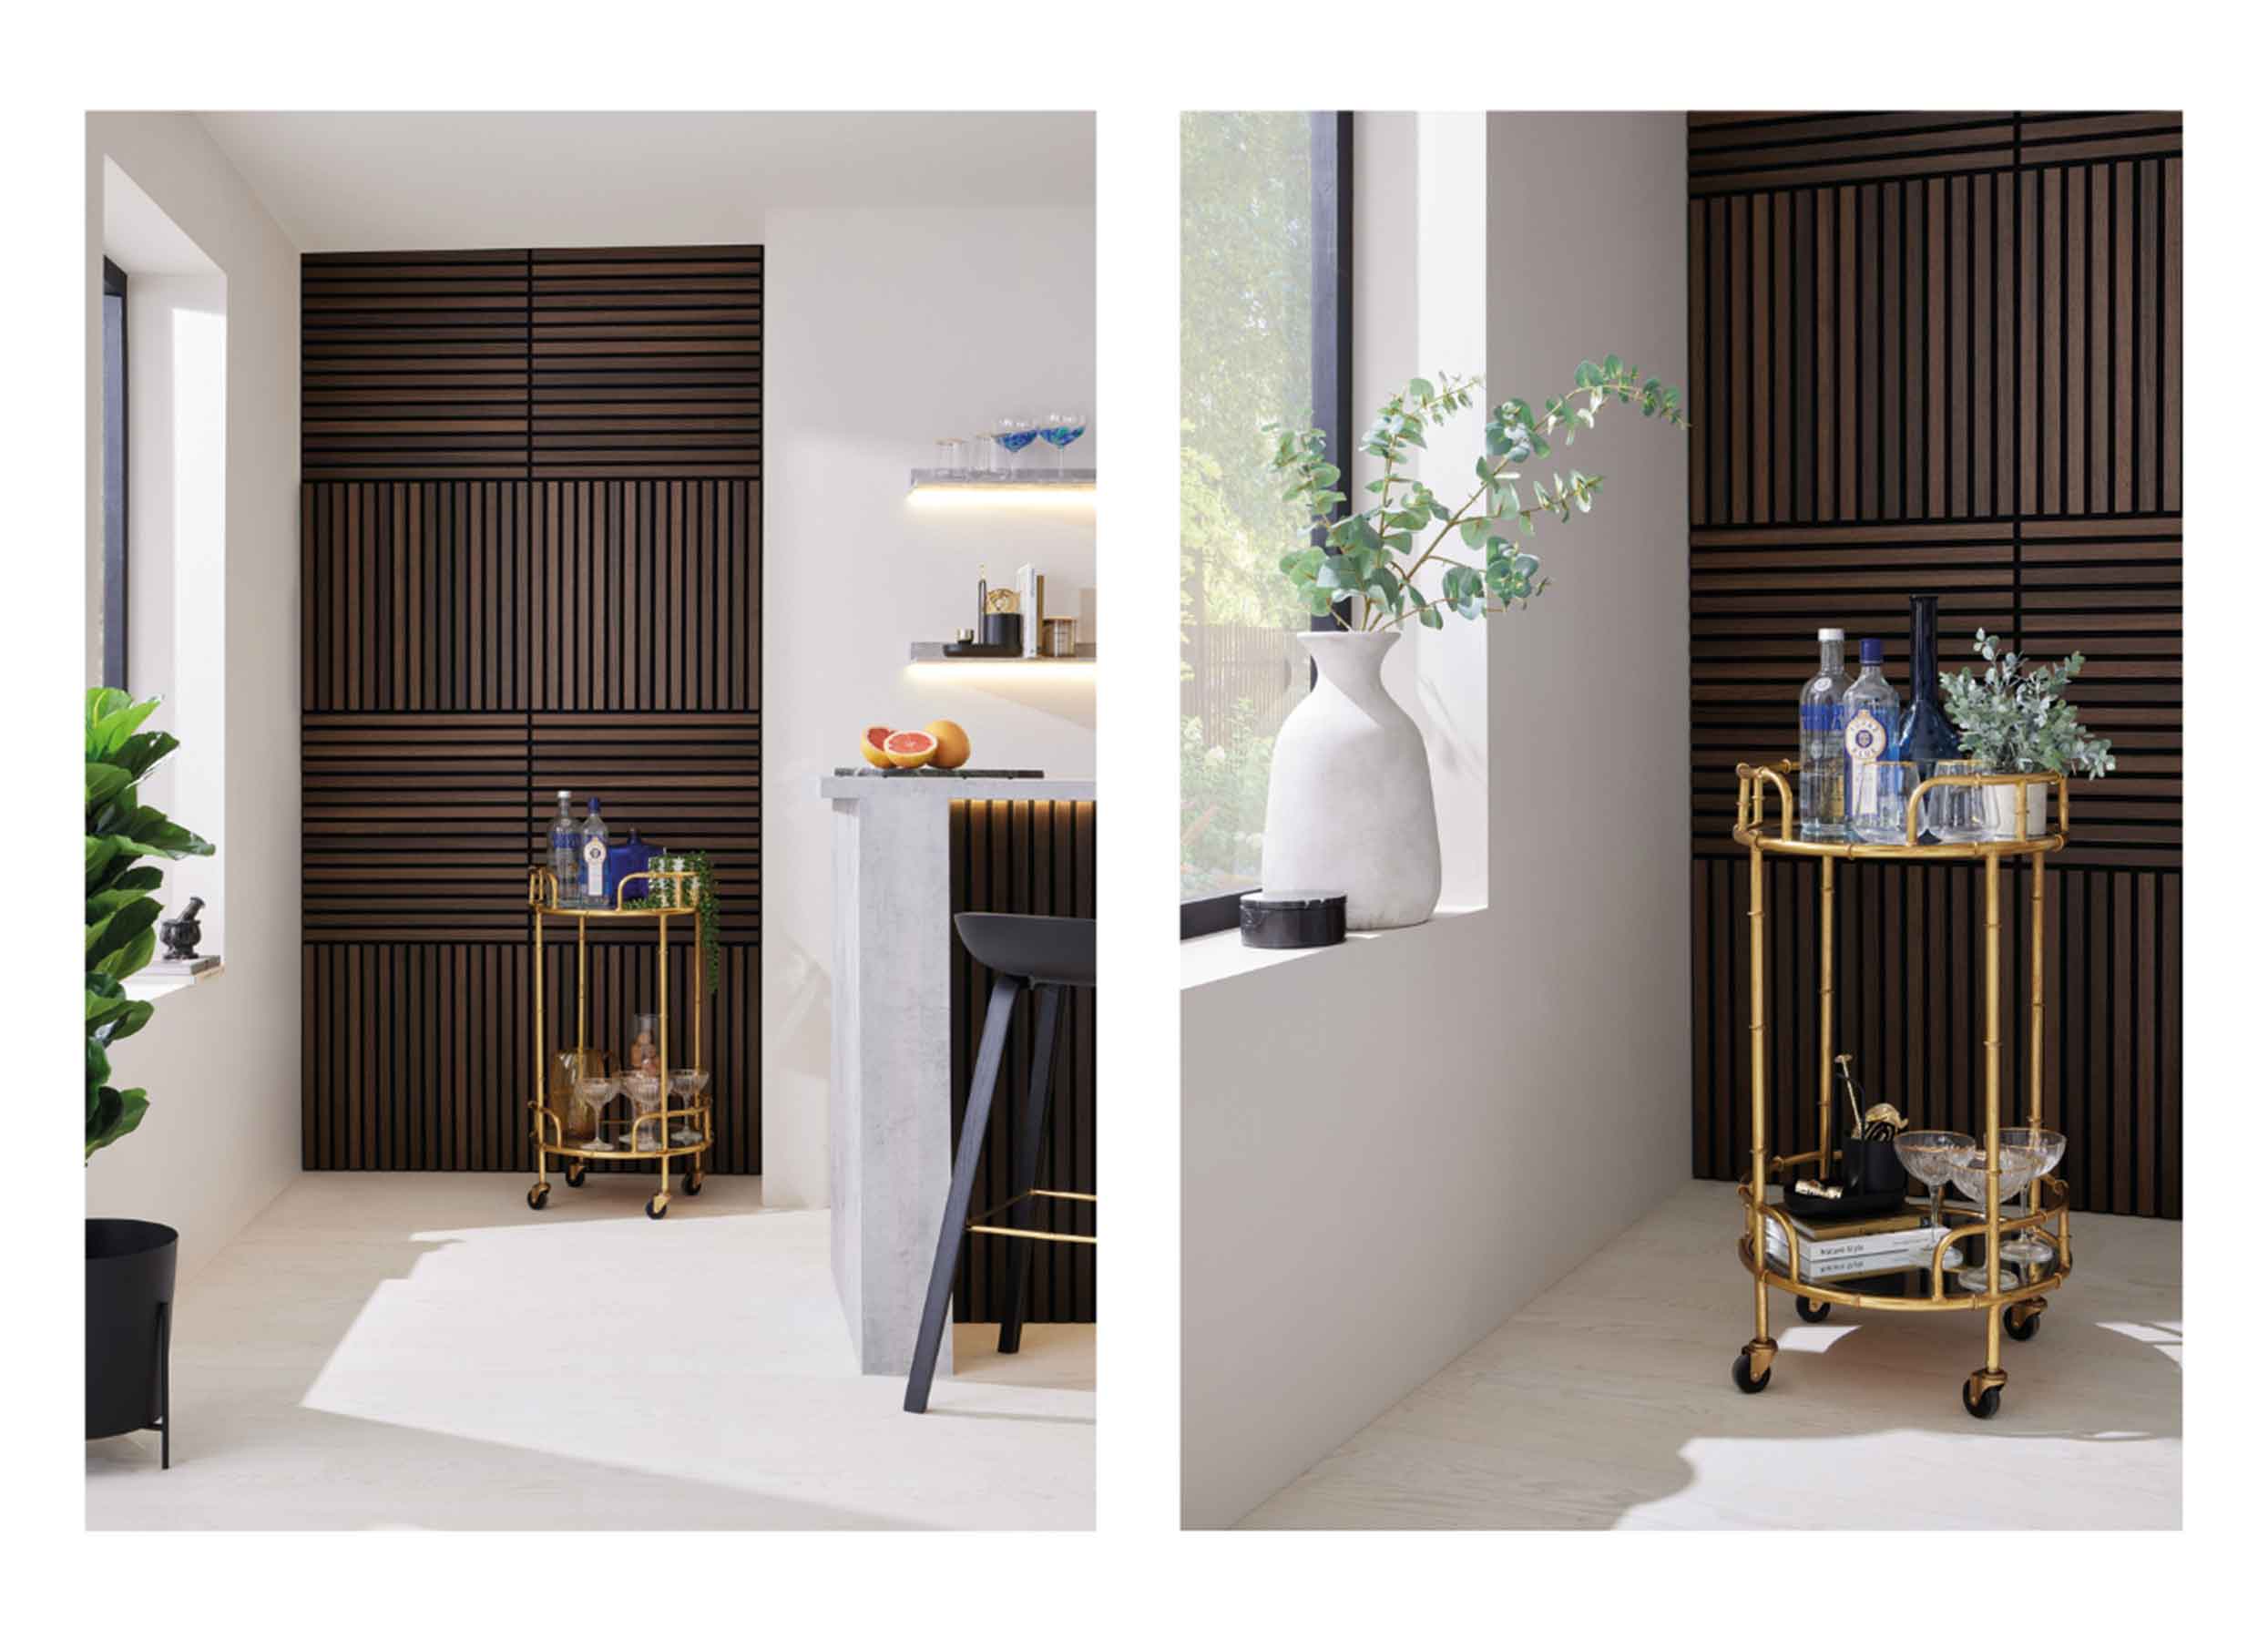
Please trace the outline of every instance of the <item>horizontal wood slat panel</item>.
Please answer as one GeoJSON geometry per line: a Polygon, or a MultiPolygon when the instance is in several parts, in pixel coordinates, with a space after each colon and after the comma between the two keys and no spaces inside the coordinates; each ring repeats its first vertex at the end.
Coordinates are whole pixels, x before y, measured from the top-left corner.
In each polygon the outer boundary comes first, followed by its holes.
{"type": "Polygon", "coordinates": [[[761,477],[763,261],[761,246],[309,255],[301,259],[302,479],[311,480],[441,478],[761,477]]]}
{"type": "MultiPolygon", "coordinates": [[[[1092,917],[1096,915],[1095,805],[1090,802],[954,802],[949,808],[952,909],[1092,917]]],[[[1095,991],[1067,993],[1059,1020],[1039,1187],[1088,1193],[1096,1191],[1095,1083],[1096,1080],[1095,991]]],[[[1020,1000],[984,1143],[973,1199],[981,1209],[1009,1195],[1012,1107],[1029,1087],[1037,1010],[1029,996],[1020,1000]]],[[[1090,1323],[1096,1318],[1095,1247],[1034,1242],[1028,1319],[1090,1323]]],[[[952,948],[953,1121],[957,1136],[994,973],[972,959],[955,938],[952,948]]],[[[999,1320],[1008,1252],[1005,1238],[972,1235],[965,1240],[955,1297],[955,1318],[968,1322],[999,1320]]],[[[1096,1234],[1093,1209],[1057,1203],[1039,1227],[1096,1234]]]]}
{"type": "MultiPolygon", "coordinates": [[[[1690,553],[1695,1172],[1735,1177],[1747,1146],[1746,858],[1731,841],[1735,762],[1793,754],[1793,695],[1814,666],[1819,626],[1884,640],[1888,681],[1908,696],[1906,595],[1939,594],[1941,670],[1977,664],[1969,637],[1981,625],[2038,657],[2088,656],[2070,697],[2089,726],[2115,741],[2118,773],[2072,785],[2072,840],[2050,866],[2049,1109],[2071,1138],[2075,1203],[2099,1211],[2180,1213],[2179,944],[2181,784],[2181,123],[2173,114],[1698,114],[1690,118],[1689,301],[1695,429],[1690,553]]],[[[1976,1121],[1977,872],[1864,866],[1841,872],[1838,1035],[1874,1091],[1932,1122],[1976,1121]]],[[[1815,866],[1788,864],[1772,873],[1774,1149],[1808,1148],[1815,1061],[1815,866]]]]}
{"type": "Polygon", "coordinates": [[[720,930],[728,939],[753,941],[758,934],[761,728],[757,713],[536,714],[530,720],[526,846],[539,858],[557,789],[602,795],[609,834],[619,841],[637,832],[643,841],[710,855],[722,911],[720,930]]]}

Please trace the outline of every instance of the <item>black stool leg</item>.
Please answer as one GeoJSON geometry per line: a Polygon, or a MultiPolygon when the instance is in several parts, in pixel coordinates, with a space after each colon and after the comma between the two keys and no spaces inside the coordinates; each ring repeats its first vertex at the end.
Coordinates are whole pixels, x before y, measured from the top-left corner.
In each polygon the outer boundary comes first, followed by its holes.
{"type": "Polygon", "coordinates": [[[906,1412],[925,1413],[951,1297],[957,1255],[968,1215],[975,1175],[982,1153],[993,1092],[1021,979],[1003,974],[995,979],[958,1142],[954,1170],[904,1404],[906,1412]]]}
{"type": "MultiPolygon", "coordinates": [[[[1052,985],[1037,986],[1039,1006],[1028,1094],[1019,1112],[1014,1133],[1011,1195],[1022,1195],[1035,1188],[1042,1143],[1062,987],[1052,985]]],[[[1019,1350],[1033,1243],[1022,1236],[1009,1239],[1005,1309],[999,1335],[998,1352],[1008,1355],[1019,1350]]],[[[1010,1227],[1031,1229],[1037,1205],[1027,1199],[1010,1210],[1010,1227]]]]}

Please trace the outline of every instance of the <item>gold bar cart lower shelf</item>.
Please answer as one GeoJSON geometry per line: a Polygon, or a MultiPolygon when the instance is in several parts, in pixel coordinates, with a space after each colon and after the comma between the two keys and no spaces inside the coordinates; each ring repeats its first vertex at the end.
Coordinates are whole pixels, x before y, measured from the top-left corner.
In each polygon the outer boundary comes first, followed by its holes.
{"type": "Polygon", "coordinates": [[[1739,793],[1732,838],[1748,850],[1750,865],[1751,1150],[1748,1177],[1738,1185],[1746,1227],[1736,1247],[1742,1266],[1753,1279],[1754,1334],[1733,1364],[1732,1378],[1742,1392],[1759,1393],[1768,1386],[1779,1346],[1770,1330],[1768,1297],[1775,1289],[1795,1296],[1798,1316],[1807,1322],[1824,1321],[1835,1303],[1864,1310],[1986,1313],[1985,1364],[1967,1376],[1960,1391],[1964,1409],[1981,1420],[1996,1415],[2008,1376],[2001,1365],[2002,1335],[2020,1343],[2037,1335],[2052,1293],[2072,1272],[2068,1188],[2062,1180],[2041,1176],[2029,1183],[2022,1207],[2004,1210],[2000,1182],[2002,871],[2011,860],[2030,860],[2030,990],[2028,1121],[2038,1129],[2043,1112],[2045,875],[2048,856],[2064,846],[2069,832],[2068,786],[2063,775],[2042,774],[1931,775],[1907,794],[1902,842],[1801,839],[1789,783],[1799,766],[1784,761],[1738,765],[1739,793]],[[1879,1292],[1883,1275],[1822,1278],[1804,1277],[1796,1226],[1787,1211],[1766,1197],[1771,1182],[1792,1182],[1809,1164],[1824,1181],[1842,1154],[1833,1143],[1834,977],[1835,866],[1838,860],[1980,865],[1984,877],[1985,939],[1982,1011],[1984,1202],[1977,1207],[1945,1202],[1941,1222],[1952,1220],[1923,1268],[1901,1275],[1902,1292],[1879,1292]],[[1790,1157],[1769,1155],[1765,877],[1769,859],[1815,858],[1819,867],[1819,979],[1818,1149],[1790,1157]],[[2030,786],[2054,789],[2057,801],[2053,827],[2012,824],[2009,834],[1924,842],[1924,800],[1934,789],[2015,787],[2010,815],[2031,815],[2030,786]],[[2015,1231],[2050,1245],[2053,1256],[2020,1279],[2003,1269],[2002,1237],[2015,1231]],[[1986,1270],[1986,1291],[1946,1290],[1946,1257],[1956,1247],[1986,1270]],[[1768,1225],[1776,1227],[1790,1264],[1766,1256],[1768,1225]],[[1777,826],[1765,825],[1766,790],[1777,799],[1777,826]]]}
{"type": "Polygon", "coordinates": [[[547,866],[529,870],[528,892],[533,943],[535,1081],[529,1105],[537,1176],[526,1194],[529,1208],[541,1211],[550,1200],[549,1161],[556,1156],[569,1188],[582,1187],[593,1162],[654,1163],[659,1168],[659,1187],[645,1205],[648,1218],[662,1219],[672,1199],[671,1163],[685,1158],[680,1192],[697,1197],[705,1177],[705,1157],[713,1141],[713,1101],[707,1088],[702,1052],[702,1005],[707,979],[700,969],[702,932],[697,876],[690,872],[649,871],[626,874],[616,886],[611,905],[589,907],[559,905],[557,878],[547,866]],[[654,923],[658,1047],[654,1109],[612,1119],[595,1115],[590,1139],[569,1133],[563,1114],[551,1109],[545,1097],[552,1060],[546,1022],[546,918],[571,920],[576,926],[576,1005],[574,1063],[578,1076],[591,1050],[587,1040],[587,937],[593,921],[654,923]],[[700,1087],[672,1103],[673,1077],[668,947],[672,921],[691,917],[695,967],[690,1006],[692,1046],[690,1067],[700,1087]],[[647,885],[634,904],[625,890],[640,880],[647,885]]]}

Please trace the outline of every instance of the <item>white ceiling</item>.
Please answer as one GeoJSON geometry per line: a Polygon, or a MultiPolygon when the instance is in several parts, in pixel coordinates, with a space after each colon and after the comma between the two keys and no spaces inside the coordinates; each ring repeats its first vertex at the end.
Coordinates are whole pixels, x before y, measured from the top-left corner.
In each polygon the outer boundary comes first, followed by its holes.
{"type": "Polygon", "coordinates": [[[761,241],[767,210],[786,207],[1092,205],[1094,198],[1094,120],[1088,113],[243,113],[199,117],[289,236],[304,251],[761,241]]]}

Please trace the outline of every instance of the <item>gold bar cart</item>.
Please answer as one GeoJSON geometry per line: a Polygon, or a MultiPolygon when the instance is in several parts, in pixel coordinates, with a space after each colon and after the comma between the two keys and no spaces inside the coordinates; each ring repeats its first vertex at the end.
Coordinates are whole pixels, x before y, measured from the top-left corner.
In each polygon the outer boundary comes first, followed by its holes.
{"type": "MultiPolygon", "coordinates": [[[[2028,1123],[2037,1128],[2042,1120],[2045,871],[2047,856],[2064,846],[2069,827],[2066,778],[2046,773],[1932,776],[1908,794],[1902,845],[1800,839],[1788,781],[1797,764],[1738,764],[1739,796],[1732,838],[1749,850],[1752,1129],[1749,1176],[1738,1186],[1747,1220],[1738,1256],[1754,1279],[1754,1335],[1733,1365],[1734,1382],[1751,1394],[1765,1389],[1778,1348],[1769,1327],[1767,1297],[1773,1287],[1793,1294],[1805,1320],[1824,1319],[1832,1303],[1876,1310],[1987,1312],[1985,1365],[1964,1379],[1962,1404],[1978,1419],[1995,1415],[2008,1376],[2001,1366],[2002,1331],[2020,1342],[2035,1335],[2051,1293],[2072,1270],[2067,1185],[2053,1176],[2034,1180],[2020,1213],[2004,1213],[1999,1187],[2002,883],[2004,863],[2028,856],[2030,862],[2030,985],[2028,1123]],[[1834,928],[1835,862],[1868,859],[1896,863],[1981,861],[1985,878],[1984,1115],[1987,1201],[1981,1207],[1945,1200],[1941,1218],[1971,1221],[1948,1227],[1933,1253],[1920,1292],[1888,1294],[1856,1290],[1854,1285],[1872,1277],[1803,1277],[1795,1226],[1783,1208],[1765,1199],[1769,1182],[1793,1179],[1808,1163],[1824,1181],[1842,1153],[1833,1143],[1834,928]],[[1819,860],[1819,1148],[1789,1157],[1768,1154],[1765,868],[1776,856],[1819,860]],[[1972,842],[1918,842],[1923,799],[1934,787],[2053,786],[2056,795],[2054,825],[2039,835],[1972,842]],[[2003,1234],[2027,1229],[2052,1243],[2055,1256],[2017,1286],[2006,1286],[1998,1248],[2003,1234]],[[1969,1237],[1986,1264],[1987,1291],[1946,1291],[1946,1250],[1969,1237]],[[1764,1256],[1766,1221],[1775,1223],[1789,1255],[1784,1274],[1764,1256]],[[1777,827],[1765,825],[1766,788],[1778,800],[1777,827]]],[[[2031,794],[2019,789],[2014,810],[2028,815],[2031,794]]]]}
{"type": "Polygon", "coordinates": [[[581,1187],[590,1161],[658,1162],[660,1184],[645,1207],[649,1219],[663,1219],[671,1199],[671,1163],[688,1157],[682,1194],[699,1195],[713,1136],[711,1090],[705,1084],[687,1103],[671,1103],[669,936],[673,919],[692,917],[695,969],[690,1006],[693,1071],[702,1071],[702,1006],[707,977],[700,971],[702,930],[697,875],[690,872],[628,872],[616,886],[612,905],[594,907],[560,907],[557,878],[548,866],[529,870],[528,893],[534,948],[534,1092],[530,1102],[537,1174],[526,1195],[530,1209],[544,1209],[549,1198],[548,1160],[558,1156],[569,1188],[581,1187]],[[605,1149],[576,1141],[545,1099],[550,1066],[546,1024],[546,918],[569,918],[576,924],[576,1073],[579,1075],[588,1046],[587,1038],[588,932],[592,922],[649,919],[655,924],[659,1100],[656,1111],[599,1121],[593,1137],[603,1137],[609,1126],[628,1141],[628,1150],[605,1149]],[[630,906],[626,889],[642,880],[648,885],[639,897],[669,903],[630,906]],[[639,1148],[639,1135],[647,1122],[658,1123],[653,1148],[639,1148]],[[672,1130],[671,1119],[683,1119],[682,1130],[672,1130]],[[680,1142],[679,1131],[696,1136],[680,1142]]]}

